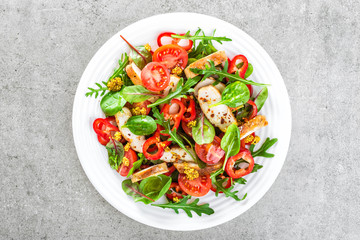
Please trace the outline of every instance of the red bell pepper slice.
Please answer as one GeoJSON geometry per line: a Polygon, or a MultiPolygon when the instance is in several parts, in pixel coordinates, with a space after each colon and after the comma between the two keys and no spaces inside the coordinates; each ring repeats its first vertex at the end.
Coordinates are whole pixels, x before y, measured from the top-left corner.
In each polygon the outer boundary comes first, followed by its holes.
{"type": "Polygon", "coordinates": [[[114,117],[110,117],[108,118],[100,118],[96,119],[93,123],[93,128],[98,137],[99,142],[103,145],[105,145],[110,141],[110,137],[112,133],[117,132],[120,130],[110,122],[116,121],[114,117]]]}
{"type": "Polygon", "coordinates": [[[257,115],[258,109],[257,111],[257,106],[253,101],[249,99],[247,103],[251,105],[252,107],[252,112],[249,118],[247,119],[249,120],[253,118],[257,115]]]}
{"type": "MultiPolygon", "coordinates": [[[[238,69],[239,73],[239,75],[241,78],[245,78],[245,74],[247,70],[248,66],[248,62],[247,58],[243,55],[238,55],[234,57],[232,61],[231,60],[230,62],[228,58],[229,63],[228,73],[233,73],[237,71],[237,69],[238,69]],[[237,68],[236,63],[239,60],[243,62],[243,63],[242,67],[240,69],[237,68]]],[[[249,88],[250,96],[252,96],[253,91],[252,86],[249,84],[247,84],[248,90],[249,88]]]]}
{"type": "Polygon", "coordinates": [[[254,165],[254,160],[249,150],[245,149],[241,149],[241,151],[236,155],[229,158],[226,164],[225,169],[226,172],[231,178],[236,179],[240,178],[252,172],[254,165]],[[240,160],[241,159],[245,161],[249,164],[246,168],[235,168],[236,161],[240,160]]]}
{"type": "MultiPolygon", "coordinates": [[[[160,131],[163,130],[165,130],[160,128],[162,126],[158,125],[157,124],[157,129],[154,135],[152,136],[155,136],[159,138],[161,142],[160,134],[160,131]]],[[[170,146],[172,142],[173,141],[162,141],[161,144],[164,148],[170,146]]],[[[156,145],[152,145],[154,146],[150,146],[148,149],[148,152],[153,152],[157,150],[157,146],[156,145]]]]}
{"type": "Polygon", "coordinates": [[[143,146],[143,153],[145,157],[146,158],[150,160],[157,160],[161,158],[164,152],[164,148],[161,143],[160,140],[160,135],[158,134],[153,134],[155,135],[146,140],[143,146]],[[152,144],[156,146],[156,149],[151,148],[152,144]]]}
{"type": "MultiPolygon", "coordinates": [[[[186,109],[185,106],[180,100],[176,99],[172,99],[171,102],[171,104],[178,104],[180,109],[179,110],[177,113],[171,114],[169,113],[170,107],[172,105],[166,104],[164,105],[160,113],[163,113],[164,115],[165,120],[171,119],[174,123],[173,127],[172,128],[172,132],[175,128],[177,129],[179,128],[181,121],[186,109]]],[[[159,127],[161,131],[165,129],[163,127],[158,125],[158,129],[159,127]]],[[[164,136],[169,136],[168,134],[160,133],[164,136]]]]}
{"type": "Polygon", "coordinates": [[[186,109],[186,110],[182,117],[182,120],[187,123],[196,119],[196,110],[195,101],[189,96],[186,97],[188,98],[182,98],[181,101],[184,105],[186,109]]]}
{"type": "MultiPolygon", "coordinates": [[[[175,38],[174,38],[170,35],[176,35],[176,33],[170,32],[164,32],[160,34],[157,39],[157,43],[159,47],[163,46],[162,39],[163,38],[172,38],[171,44],[173,44],[177,45],[181,47],[185,50],[187,51],[191,49],[193,45],[193,41],[191,40],[185,40],[183,41],[188,41],[188,44],[186,45],[180,45],[179,42],[183,39],[175,38]]],[[[178,34],[181,35],[186,35],[184,34],[178,34]]],[[[169,42],[168,44],[170,44],[169,42]]]]}

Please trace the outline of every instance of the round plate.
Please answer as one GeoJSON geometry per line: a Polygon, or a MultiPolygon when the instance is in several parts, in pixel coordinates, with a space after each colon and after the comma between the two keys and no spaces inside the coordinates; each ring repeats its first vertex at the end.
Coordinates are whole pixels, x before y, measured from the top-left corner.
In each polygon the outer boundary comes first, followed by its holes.
{"type": "Polygon", "coordinates": [[[291,111],[287,91],[278,69],[270,57],[258,43],[244,32],[233,25],[213,17],[192,13],[171,13],[146,18],[127,27],[116,34],[103,45],[91,60],[83,74],[78,86],[74,102],[72,123],[75,146],[82,166],[89,179],[100,194],[113,206],[127,216],[146,225],[169,230],[195,230],[209,228],[221,224],[238,216],[250,208],[266,193],[277,177],[285,160],[289,144],[291,131],[291,111]],[[164,209],[141,203],[135,203],[132,198],[126,195],[121,188],[121,182],[125,179],[109,166],[106,149],[98,143],[97,137],[92,128],[92,124],[95,119],[104,116],[100,108],[100,98],[84,97],[88,87],[95,87],[96,82],[106,81],[118,65],[118,60],[123,52],[129,52],[129,48],[119,35],[123,35],[129,42],[136,46],[148,43],[156,50],[156,38],[161,32],[168,31],[179,33],[184,33],[190,29],[192,34],[200,27],[209,36],[216,28],[216,36],[225,36],[231,38],[233,42],[225,42],[221,45],[214,42],[215,47],[219,50],[225,50],[227,55],[231,58],[240,53],[245,55],[254,67],[254,71],[250,79],[259,82],[271,84],[269,88],[269,97],[260,113],[267,117],[269,125],[257,132],[263,141],[267,137],[278,138],[278,142],[269,150],[276,155],[271,159],[256,158],[255,161],[265,166],[257,172],[244,177],[248,180],[247,185],[236,185],[235,189],[240,197],[247,193],[247,197],[244,201],[238,202],[233,199],[223,196],[215,197],[213,191],[200,199],[200,203],[209,203],[215,214],[198,216],[194,213],[191,219],[180,209],[180,214],[176,214],[172,209],[164,209]]]}

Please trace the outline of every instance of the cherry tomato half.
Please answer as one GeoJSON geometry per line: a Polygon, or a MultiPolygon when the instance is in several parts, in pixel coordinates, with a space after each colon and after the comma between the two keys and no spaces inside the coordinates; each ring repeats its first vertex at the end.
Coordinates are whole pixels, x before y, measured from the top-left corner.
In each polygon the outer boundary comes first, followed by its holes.
{"type": "Polygon", "coordinates": [[[254,160],[249,150],[245,149],[241,149],[241,151],[236,155],[229,158],[226,164],[225,169],[226,172],[231,178],[236,179],[240,178],[252,172],[254,165],[254,160]],[[245,169],[240,167],[241,163],[237,164],[237,160],[242,160],[248,163],[248,164],[245,169]]]}
{"type": "Polygon", "coordinates": [[[185,174],[179,174],[178,178],[178,182],[182,190],[188,194],[195,197],[200,197],[206,195],[209,191],[211,187],[211,182],[210,175],[203,175],[198,177],[198,178],[191,180],[188,179],[185,174]]]}
{"type": "Polygon", "coordinates": [[[167,87],[168,87],[170,81],[170,77],[168,69],[162,64],[158,62],[151,62],[146,65],[141,72],[141,79],[143,84],[148,90],[153,91],[159,91],[163,90],[167,87]]]}
{"type": "Polygon", "coordinates": [[[187,135],[192,136],[192,128],[191,128],[186,124],[189,124],[183,121],[181,121],[181,124],[182,128],[187,135]]]}
{"type": "Polygon", "coordinates": [[[174,182],[172,182],[169,189],[170,193],[166,193],[166,196],[169,200],[173,201],[173,198],[177,197],[178,199],[182,199],[183,197],[183,195],[189,195],[181,189],[178,183],[174,182]]]}
{"type": "Polygon", "coordinates": [[[121,164],[118,170],[121,176],[126,177],[128,174],[131,168],[133,167],[133,164],[136,160],[137,162],[137,155],[135,151],[131,149],[127,150],[129,151],[125,151],[124,156],[125,157],[129,160],[129,165],[127,166],[124,165],[124,163],[121,164]]]}
{"type": "Polygon", "coordinates": [[[145,108],[146,112],[146,116],[147,115],[149,114],[151,109],[147,107],[147,106],[152,103],[148,100],[146,100],[142,102],[133,103],[131,106],[132,109],[139,107],[140,109],[140,110],[144,108],[145,108]]]}
{"type": "Polygon", "coordinates": [[[213,141],[212,143],[199,145],[200,144],[195,143],[195,150],[198,157],[204,162],[208,164],[215,164],[224,159],[225,155],[225,151],[220,147],[221,140],[219,137],[215,136],[213,141]]]}
{"type": "Polygon", "coordinates": [[[158,62],[164,64],[168,69],[172,69],[176,67],[177,66],[183,69],[186,67],[188,60],[188,55],[186,51],[181,47],[177,45],[172,44],[168,44],[160,47],[154,52],[153,56],[153,60],[154,62],[158,62]]]}

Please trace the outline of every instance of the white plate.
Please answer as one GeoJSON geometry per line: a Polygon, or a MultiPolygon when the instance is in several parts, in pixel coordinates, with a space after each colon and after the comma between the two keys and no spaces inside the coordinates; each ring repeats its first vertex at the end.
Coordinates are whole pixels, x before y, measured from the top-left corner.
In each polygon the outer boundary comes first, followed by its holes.
{"type": "Polygon", "coordinates": [[[102,46],[91,60],[83,74],[78,87],[74,102],[72,123],[75,146],[82,166],[89,179],[100,194],[113,206],[127,216],[144,224],[159,228],[173,230],[195,230],[209,228],[221,224],[238,216],[250,208],[266,193],[277,177],[283,165],[289,145],[291,130],[291,111],[287,92],[282,78],[275,64],[266,52],[255,40],[233,25],[213,17],[192,13],[171,13],[155,16],[141,20],[127,27],[116,34],[102,46]],[[200,203],[209,203],[216,213],[209,215],[198,216],[194,213],[193,218],[188,218],[185,213],[176,214],[173,210],[160,208],[135,202],[122,191],[121,184],[123,178],[115,171],[110,168],[107,158],[107,153],[104,147],[98,143],[96,136],[92,128],[92,123],[96,118],[104,116],[99,106],[100,98],[84,97],[88,87],[94,87],[95,82],[106,81],[112,73],[114,68],[118,66],[118,60],[122,53],[130,51],[119,35],[121,34],[134,45],[149,43],[156,49],[156,38],[160,32],[168,31],[183,33],[189,30],[196,31],[198,27],[202,28],[208,35],[216,28],[216,36],[225,36],[231,38],[233,42],[224,42],[223,45],[215,44],[219,50],[225,50],[230,59],[237,54],[244,54],[254,66],[254,71],[250,79],[259,82],[272,84],[269,88],[269,97],[261,113],[267,117],[269,125],[258,132],[262,140],[268,137],[279,139],[278,143],[273,146],[270,152],[274,153],[275,157],[271,159],[256,158],[255,161],[265,166],[256,173],[247,176],[248,183],[244,185],[237,185],[236,190],[239,190],[239,196],[249,193],[245,201],[238,202],[225,196],[217,197],[211,192],[200,199],[200,203]]]}

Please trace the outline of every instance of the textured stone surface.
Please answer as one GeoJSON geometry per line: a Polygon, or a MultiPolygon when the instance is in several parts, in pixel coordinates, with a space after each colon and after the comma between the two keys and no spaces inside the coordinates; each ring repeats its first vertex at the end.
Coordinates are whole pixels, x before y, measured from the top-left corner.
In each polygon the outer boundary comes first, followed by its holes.
{"type": "Polygon", "coordinates": [[[360,2],[351,0],[329,1],[197,1],[117,1],[110,0],[90,1],[73,1],[67,0],[39,1],[1,0],[0,5],[0,110],[1,114],[0,129],[1,183],[0,190],[0,238],[5,239],[113,239],[239,239],[360,239],[360,206],[359,202],[360,182],[360,162],[357,155],[360,144],[360,94],[360,2]],[[291,143],[288,156],[282,171],[272,188],[257,204],[244,214],[232,221],[209,230],[190,232],[169,232],[145,226],[118,212],[101,197],[88,180],[77,158],[72,138],[71,115],[74,95],[80,77],[88,62],[101,45],[116,32],[135,21],[156,14],[176,11],[190,11],[213,15],[238,26],[258,41],[272,57],[279,68],[287,87],[292,105],[293,127],[291,143]]]}

